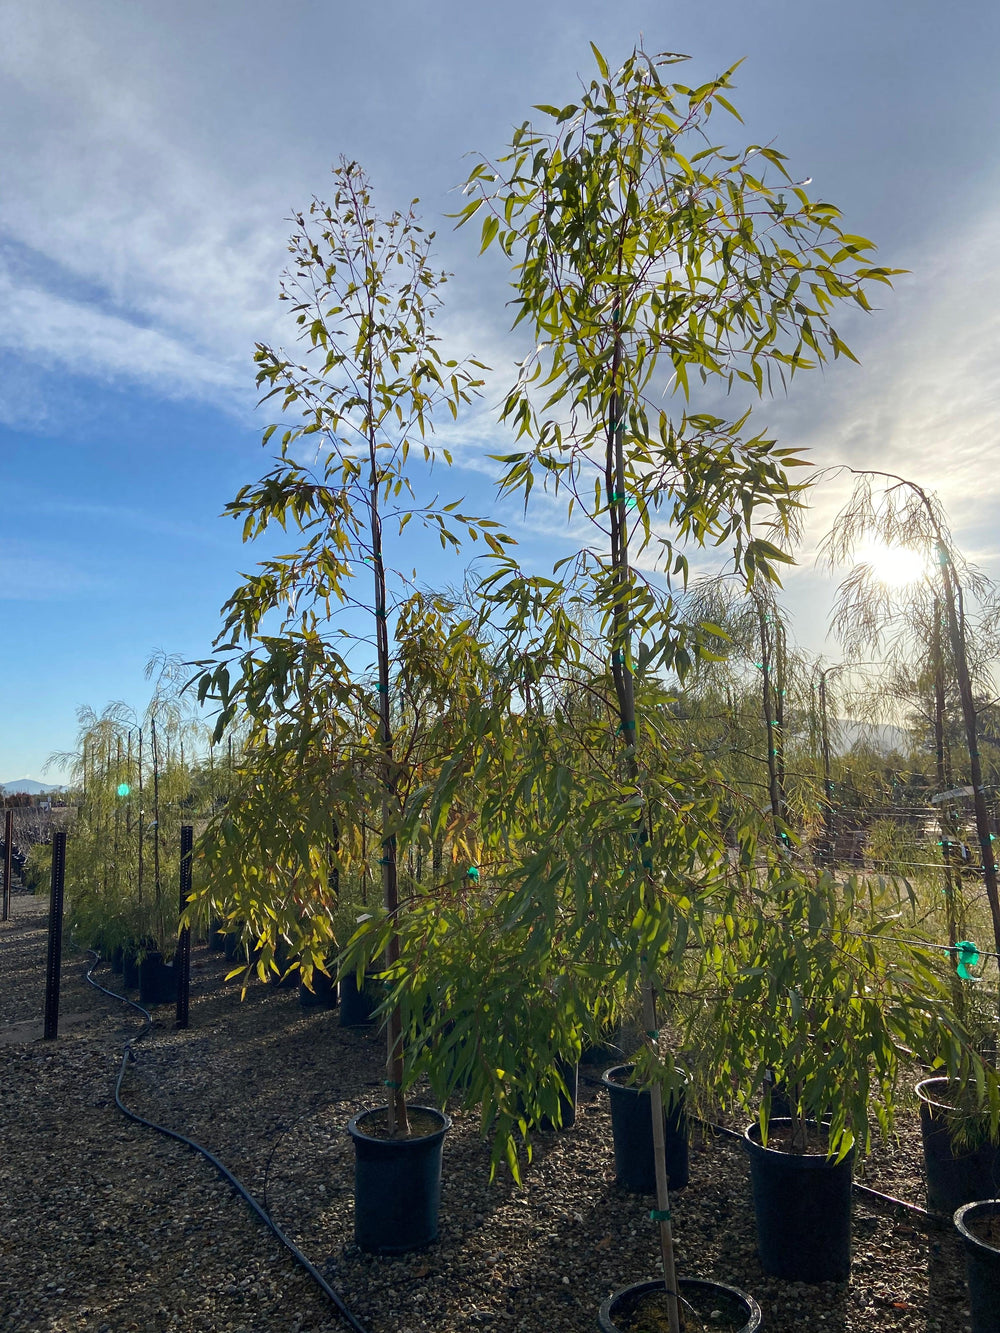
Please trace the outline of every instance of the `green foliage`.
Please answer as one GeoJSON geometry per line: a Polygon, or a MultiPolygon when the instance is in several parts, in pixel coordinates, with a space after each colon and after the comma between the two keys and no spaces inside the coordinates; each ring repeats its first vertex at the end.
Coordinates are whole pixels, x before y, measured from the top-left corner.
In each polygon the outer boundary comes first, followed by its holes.
{"type": "Polygon", "coordinates": [[[72,770],[76,792],[76,813],[67,842],[66,891],[67,926],[74,941],[86,947],[99,947],[104,953],[121,943],[151,939],[169,954],[177,935],[180,825],[202,820],[225,788],[225,771],[204,755],[204,732],[182,692],[181,663],[160,653],[151,660],[146,673],[156,677],[154,692],[141,718],[121,704],[111,704],[99,715],[86,706],[78,711],[80,729],[76,753],[57,757],[72,770]]]}
{"type": "MultiPolygon", "coordinates": [[[[496,166],[482,160],[470,174],[461,223],[483,211],[483,246],[497,245],[514,261],[516,323],[525,322],[536,344],[505,400],[503,416],[530,447],[501,457],[503,491],[528,498],[536,482],[569,492],[569,513],[579,506],[602,531],[624,518],[636,555],[670,581],[687,575],[686,543],[725,546],[747,580],[774,580],[787,557],[767,534],[753,531],[763,517],[781,533],[793,519],[802,491],[786,474],[803,460],[749,429],[747,413],[730,420],[697,410],[672,417],[662,405],[663,394],[692,395],[692,381],[745,384],[756,392],[826,358],[851,354],[829,319],[834,306],[846,300],[867,309],[870,285],[887,282],[892,271],[867,262],[873,243],[842,231],[834,206],[812,200],[789,178],[781,153],[758,144],[730,153],[715,144],[712,112],[727,109],[732,70],[697,89],[665,82],[662,73],[679,59],[638,50],[613,75],[592,81],[576,105],[537,108],[553,125],[545,131],[525,122],[496,166]],[[604,464],[605,442],[617,431],[625,440],[621,469],[604,464]]],[[[606,619],[616,601],[626,601],[654,644],[652,661],[685,668],[673,604],[641,590],[642,576],[630,569],[628,585],[595,575],[596,604],[606,619]]]]}
{"type": "MultiPolygon", "coordinates": [[[[971,1031],[955,1018],[947,957],[931,940],[922,948],[916,901],[895,883],[849,880],[839,884],[828,874],[814,879],[774,866],[763,910],[725,922],[707,958],[714,976],[704,1007],[685,1036],[715,1073],[715,1090],[733,1089],[727,1103],[747,1109],[749,1097],[771,1069],[790,1096],[794,1115],[830,1121],[832,1149],[844,1153],[856,1141],[864,1151],[870,1146],[872,1116],[884,1134],[890,1130],[896,1109],[899,1081],[914,1060],[939,1068],[963,1085],[978,1090],[977,1103],[987,1108],[995,1134],[1000,1116],[1000,1092],[996,1070],[977,1057],[971,1031]]],[[[765,1136],[771,1103],[766,1098],[759,1113],[765,1136]]]]}

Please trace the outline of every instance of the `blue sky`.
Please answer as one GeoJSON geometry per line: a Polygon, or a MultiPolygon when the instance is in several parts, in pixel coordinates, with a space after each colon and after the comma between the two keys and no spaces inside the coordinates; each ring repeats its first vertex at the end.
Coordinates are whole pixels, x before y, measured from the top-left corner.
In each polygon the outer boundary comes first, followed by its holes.
{"type": "MultiPolygon", "coordinates": [[[[807,447],[818,466],[849,460],[900,470],[939,491],[965,552],[1000,577],[994,514],[998,493],[1000,269],[996,245],[1000,11],[986,0],[941,6],[917,0],[847,0],[835,7],[806,0],[647,2],[378,3],[149,0],[7,0],[0,12],[0,474],[0,700],[0,780],[39,775],[48,753],[72,745],[76,705],[145,700],[142,665],[156,647],[192,658],[206,654],[237,572],[255,560],[220,511],[239,486],[265,470],[260,434],[269,416],[254,411],[253,343],[290,341],[276,297],[291,211],[329,188],[331,166],[343,153],[366,166],[387,209],[419,197],[442,264],[453,272],[443,325],[450,347],[482,356],[504,381],[518,346],[508,335],[503,266],[476,258],[477,237],[446,222],[473,151],[496,154],[534,103],[571,101],[593,39],[614,63],[637,42],[693,55],[692,82],[744,58],[734,99],[748,123],[729,137],[776,142],[814,193],[840,205],[848,227],[878,241],[882,262],[910,269],[873,318],[848,320],[843,330],[863,361],[801,379],[788,398],[757,410],[784,443],[807,447]]],[[[833,583],[810,565],[811,553],[843,493],[834,486],[817,493],[800,567],[787,581],[799,635],[811,650],[837,656],[824,636],[833,583]]],[[[493,501],[483,454],[506,443],[492,422],[495,395],[450,439],[459,464],[442,486],[484,511],[493,501]]],[[[544,509],[516,532],[530,561],[557,559],[567,548],[544,509]]],[[[455,577],[458,570],[421,556],[421,574],[430,584],[455,577]]]]}

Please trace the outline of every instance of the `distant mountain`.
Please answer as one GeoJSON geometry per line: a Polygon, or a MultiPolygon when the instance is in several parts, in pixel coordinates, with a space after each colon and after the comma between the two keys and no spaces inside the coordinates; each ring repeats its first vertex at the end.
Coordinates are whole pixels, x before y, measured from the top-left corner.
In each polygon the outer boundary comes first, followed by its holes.
{"type": "Polygon", "coordinates": [[[61,785],[44,784],[32,779],[24,778],[0,784],[0,790],[5,796],[20,793],[34,795],[65,790],[61,785]]]}

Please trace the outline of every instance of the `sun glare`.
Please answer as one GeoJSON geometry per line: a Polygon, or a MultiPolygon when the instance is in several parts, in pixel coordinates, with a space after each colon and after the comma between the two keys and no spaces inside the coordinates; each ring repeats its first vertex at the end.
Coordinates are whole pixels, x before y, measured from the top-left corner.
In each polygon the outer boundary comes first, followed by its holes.
{"type": "Polygon", "coordinates": [[[870,565],[876,578],[887,588],[901,588],[917,582],[924,578],[928,570],[926,557],[917,551],[903,547],[893,547],[880,543],[869,543],[858,555],[859,563],[870,565]]]}

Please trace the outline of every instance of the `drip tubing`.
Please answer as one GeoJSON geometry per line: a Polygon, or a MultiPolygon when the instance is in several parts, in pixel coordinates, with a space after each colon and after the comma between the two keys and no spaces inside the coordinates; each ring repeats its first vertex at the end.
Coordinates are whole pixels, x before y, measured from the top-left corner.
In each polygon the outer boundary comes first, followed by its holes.
{"type": "Polygon", "coordinates": [[[136,1010],[143,1017],[145,1025],[141,1032],[127,1041],[123,1049],[121,1065],[115,1085],[114,1094],[116,1106],[130,1120],[187,1146],[205,1158],[242,1198],[325,1294],[355,1333],[368,1332],[348,1308],[341,1297],[289,1237],[284,1234],[261,1205],[239,1180],[211,1151],[184,1134],[160,1125],[141,1116],[128,1108],[121,1099],[121,1088],[128,1064],[137,1060],[133,1047],[147,1035],[152,1026],[152,1018],[149,1012],[138,1003],[109,989],[93,979],[92,972],[101,960],[93,950],[94,961],[86,972],[86,981],[96,989],[136,1010]]]}

